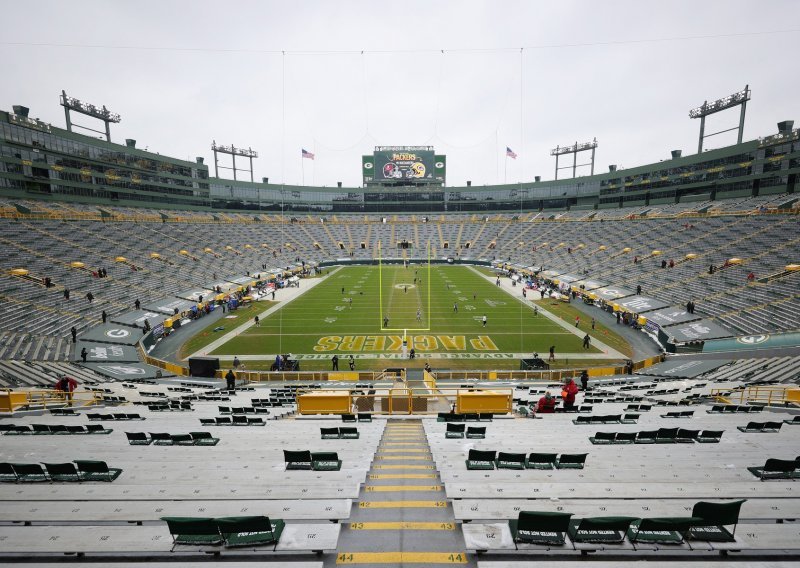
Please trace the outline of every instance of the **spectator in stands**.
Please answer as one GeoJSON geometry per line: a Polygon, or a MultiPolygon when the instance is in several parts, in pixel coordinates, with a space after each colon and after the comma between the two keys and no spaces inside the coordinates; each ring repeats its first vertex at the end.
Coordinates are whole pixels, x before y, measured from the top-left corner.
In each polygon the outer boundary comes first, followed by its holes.
{"type": "Polygon", "coordinates": [[[65,375],[62,375],[59,380],[56,384],[56,390],[62,392],[66,401],[67,401],[68,406],[72,406],[73,397],[73,393],[78,384],[74,378],[69,377],[65,375]]]}
{"type": "Polygon", "coordinates": [[[564,407],[565,409],[573,407],[575,402],[575,397],[579,390],[576,384],[572,378],[568,378],[562,391],[562,396],[564,403],[564,407]]]}
{"type": "Polygon", "coordinates": [[[711,264],[708,271],[709,274],[712,275],[715,273],[716,269],[716,267],[712,264],[711,264]]]}
{"type": "Polygon", "coordinates": [[[64,298],[65,300],[69,300],[70,298],[70,290],[67,288],[65,288],[63,292],[64,298]]]}
{"type": "Polygon", "coordinates": [[[424,368],[425,371],[429,373],[432,373],[432,369],[430,366],[429,362],[426,362],[424,368]]]}
{"type": "Polygon", "coordinates": [[[332,363],[332,371],[338,371],[338,361],[339,361],[338,357],[335,353],[331,359],[332,363]]]}
{"type": "Polygon", "coordinates": [[[93,301],[94,297],[91,291],[86,294],[86,298],[89,302],[90,303],[93,301]]]}
{"type": "Polygon", "coordinates": [[[669,268],[674,268],[675,264],[675,263],[673,259],[670,259],[669,264],[668,263],[669,268]]]}
{"type": "MultiPolygon", "coordinates": [[[[134,303],[134,306],[136,310],[139,310],[141,306],[140,300],[138,299],[136,299],[134,303]]],[[[202,295],[199,300],[199,302],[202,302],[202,295]]]]}
{"type": "Polygon", "coordinates": [[[636,292],[637,295],[641,295],[642,289],[641,285],[637,285],[636,292]]]}
{"type": "Polygon", "coordinates": [[[76,343],[77,331],[76,327],[74,326],[73,325],[70,329],[71,336],[72,338],[72,342],[73,344],[76,343]]]}
{"type": "Polygon", "coordinates": [[[747,281],[750,282],[754,281],[755,280],[755,276],[754,272],[751,271],[747,276],[747,281]]]}
{"type": "Polygon", "coordinates": [[[105,310],[103,310],[101,314],[102,323],[104,323],[105,324],[107,320],[107,314],[105,310]]]}
{"type": "Polygon", "coordinates": [[[86,363],[87,361],[88,352],[86,348],[85,347],[81,350],[80,354],[83,363],[86,363]]]}
{"type": "Polygon", "coordinates": [[[634,264],[638,264],[638,256],[635,256],[633,262],[634,264]]]}
{"type": "Polygon", "coordinates": [[[663,269],[667,267],[667,262],[666,260],[662,260],[661,263],[661,268],[663,269]]]}
{"type": "Polygon", "coordinates": [[[557,402],[550,392],[546,392],[544,396],[539,399],[536,409],[537,413],[554,413],[557,402]]]}
{"type": "Polygon", "coordinates": [[[583,392],[588,391],[589,376],[587,370],[583,370],[581,374],[580,378],[582,389],[583,392]]]}
{"type": "Polygon", "coordinates": [[[236,377],[232,369],[229,369],[225,377],[226,379],[226,390],[235,390],[235,385],[236,377]]]}

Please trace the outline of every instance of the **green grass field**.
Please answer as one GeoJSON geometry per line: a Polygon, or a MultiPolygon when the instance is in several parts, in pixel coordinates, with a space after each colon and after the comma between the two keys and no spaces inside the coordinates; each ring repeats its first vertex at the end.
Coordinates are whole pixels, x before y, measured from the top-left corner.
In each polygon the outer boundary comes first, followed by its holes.
{"type": "MultiPolygon", "coordinates": [[[[546,353],[551,344],[556,346],[556,353],[599,353],[596,348],[582,349],[582,338],[559,326],[542,315],[534,315],[531,302],[521,303],[521,287],[512,288],[513,295],[489,282],[481,274],[465,266],[382,266],[340,268],[314,288],[262,320],[259,327],[252,327],[213,351],[213,355],[261,355],[266,362],[277,353],[291,353],[301,359],[304,368],[321,368],[307,363],[329,360],[336,353],[340,358],[352,354],[359,359],[387,360],[403,358],[403,337],[407,339],[407,349],[415,348],[419,359],[439,359],[485,361],[504,359],[516,360],[533,352],[546,353]],[[483,326],[482,319],[486,314],[487,326],[483,326]],[[385,328],[383,317],[389,320],[385,328]]],[[[599,329],[589,334],[608,342],[608,331],[599,329]]],[[[370,365],[365,362],[357,367],[363,369],[370,365]]],[[[511,285],[504,279],[504,289],[511,285]]]]}

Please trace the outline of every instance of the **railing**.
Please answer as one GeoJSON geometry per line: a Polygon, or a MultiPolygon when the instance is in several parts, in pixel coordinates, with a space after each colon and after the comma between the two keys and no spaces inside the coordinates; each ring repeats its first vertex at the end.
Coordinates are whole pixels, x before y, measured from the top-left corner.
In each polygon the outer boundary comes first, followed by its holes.
{"type": "MultiPolygon", "coordinates": [[[[397,375],[383,371],[260,371],[238,370],[234,372],[237,380],[244,380],[250,382],[324,382],[328,381],[333,382],[339,381],[350,382],[362,382],[393,381],[397,380],[397,375]]],[[[218,370],[215,378],[224,378],[227,370],[218,370]]],[[[405,376],[404,370],[401,376],[405,376]]]]}
{"type": "Polygon", "coordinates": [[[373,394],[366,394],[363,389],[333,389],[297,391],[298,413],[305,415],[363,413],[397,415],[448,413],[454,410],[465,413],[483,413],[504,414],[512,412],[513,390],[509,388],[493,389],[439,389],[434,393],[428,390],[401,387],[380,390],[373,394]]]}
{"type": "Polygon", "coordinates": [[[720,389],[712,389],[711,396],[716,400],[730,404],[751,404],[784,405],[789,402],[796,402],[800,400],[800,389],[784,386],[768,385],[770,386],[751,386],[741,390],[731,392],[730,390],[720,389]]]}
{"type": "Polygon", "coordinates": [[[75,407],[92,406],[102,402],[102,397],[93,391],[76,391],[70,394],[55,390],[17,390],[7,389],[0,392],[0,412],[13,412],[17,410],[36,409],[70,406],[75,407]]]}

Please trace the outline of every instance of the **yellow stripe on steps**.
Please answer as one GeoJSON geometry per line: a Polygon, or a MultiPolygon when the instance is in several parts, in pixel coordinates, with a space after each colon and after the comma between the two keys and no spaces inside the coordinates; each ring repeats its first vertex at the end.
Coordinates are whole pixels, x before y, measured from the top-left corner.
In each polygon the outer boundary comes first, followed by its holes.
{"type": "Polygon", "coordinates": [[[383,456],[379,455],[375,457],[375,460],[379,460],[383,461],[388,460],[402,460],[425,461],[432,461],[429,453],[425,455],[391,455],[383,456]]]}
{"type": "Polygon", "coordinates": [[[432,564],[463,564],[467,563],[467,558],[466,553],[462,552],[458,553],[438,552],[357,552],[349,553],[345,552],[337,555],[337,565],[342,564],[410,564],[414,563],[431,565],[432,564]]]}
{"type": "Polygon", "coordinates": [[[379,470],[398,469],[425,470],[433,470],[435,466],[431,465],[406,465],[389,464],[385,465],[374,465],[373,469],[379,470]]]}
{"type": "Polygon", "coordinates": [[[367,478],[372,480],[376,479],[433,479],[438,476],[435,474],[369,474],[367,478]]]}
{"type": "Polygon", "coordinates": [[[387,509],[394,508],[443,508],[447,506],[447,501],[361,501],[359,504],[359,508],[370,508],[368,509],[383,508],[387,509]]]}
{"type": "Polygon", "coordinates": [[[442,485],[378,485],[376,486],[365,486],[365,492],[389,492],[412,491],[442,491],[442,485]]]}
{"type": "Polygon", "coordinates": [[[455,523],[449,522],[358,522],[354,523],[350,523],[350,530],[446,530],[450,531],[455,530],[455,523]]]}

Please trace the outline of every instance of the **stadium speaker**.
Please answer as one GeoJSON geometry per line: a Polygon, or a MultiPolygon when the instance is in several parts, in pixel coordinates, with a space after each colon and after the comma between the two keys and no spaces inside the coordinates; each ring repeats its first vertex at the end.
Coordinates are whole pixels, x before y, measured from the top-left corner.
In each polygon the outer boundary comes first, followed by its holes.
{"type": "Polygon", "coordinates": [[[471,180],[467,180],[466,182],[466,186],[469,187],[471,187],[471,180]]]}
{"type": "Polygon", "coordinates": [[[538,175],[534,177],[534,181],[537,182],[537,183],[541,181],[541,176],[538,175]]]}
{"type": "Polygon", "coordinates": [[[14,114],[18,115],[18,116],[27,118],[29,113],[29,108],[21,105],[13,105],[12,107],[14,114]]]}
{"type": "Polygon", "coordinates": [[[265,184],[269,184],[269,178],[267,177],[262,177],[262,182],[265,184]]]}
{"type": "Polygon", "coordinates": [[[671,153],[671,155],[673,159],[680,158],[682,155],[682,150],[672,150],[671,153]]]}
{"type": "Polygon", "coordinates": [[[788,120],[786,121],[782,121],[777,124],[779,132],[784,134],[788,134],[792,132],[794,121],[792,120],[788,120]]]}
{"type": "Polygon", "coordinates": [[[190,375],[196,377],[214,377],[215,373],[220,367],[219,359],[214,357],[194,357],[189,359],[189,365],[190,375]]]}
{"type": "Polygon", "coordinates": [[[342,183],[341,181],[337,181],[337,187],[340,188],[342,187],[342,183]]]}

